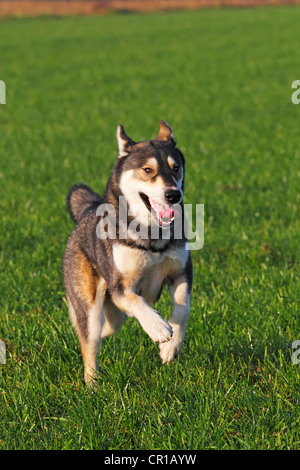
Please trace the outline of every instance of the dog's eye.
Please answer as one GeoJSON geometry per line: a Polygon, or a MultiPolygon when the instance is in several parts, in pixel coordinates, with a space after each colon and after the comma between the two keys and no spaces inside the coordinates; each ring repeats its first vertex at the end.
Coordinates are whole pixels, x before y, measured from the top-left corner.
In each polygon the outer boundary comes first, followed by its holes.
{"type": "Polygon", "coordinates": [[[148,174],[153,172],[153,169],[148,167],[142,169],[147,173],[148,173],[148,174]]]}
{"type": "Polygon", "coordinates": [[[178,172],[179,168],[179,165],[174,165],[173,167],[173,171],[178,172]]]}

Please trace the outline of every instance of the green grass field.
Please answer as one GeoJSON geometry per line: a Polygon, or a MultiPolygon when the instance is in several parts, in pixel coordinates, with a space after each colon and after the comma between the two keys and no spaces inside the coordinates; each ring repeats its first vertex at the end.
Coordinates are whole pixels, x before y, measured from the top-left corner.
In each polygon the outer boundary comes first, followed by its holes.
{"type": "MultiPolygon", "coordinates": [[[[300,292],[299,246],[300,162],[299,131],[300,107],[291,103],[291,83],[299,78],[299,7],[237,10],[233,9],[177,13],[114,15],[104,17],[9,19],[0,21],[0,79],[6,83],[6,105],[0,105],[0,250],[1,270],[0,295],[0,339],[6,342],[7,362],[0,366],[0,449],[300,449],[299,391],[300,365],[292,363],[292,343],[300,338],[299,311],[300,292]],[[169,366],[162,366],[158,350],[134,319],[129,319],[119,334],[104,341],[100,353],[101,377],[97,393],[91,394],[83,384],[83,369],[78,341],[69,321],[61,272],[62,252],[73,225],[65,208],[65,196],[71,184],[82,181],[102,192],[117,156],[116,128],[121,122],[132,139],[143,140],[157,136],[160,118],[171,124],[179,147],[185,153],[187,165],[185,203],[205,203],[205,242],[202,250],[192,252],[195,274],[191,313],[181,357],[169,366]]],[[[171,314],[171,301],[165,291],[157,307],[166,318],[171,314]]]]}

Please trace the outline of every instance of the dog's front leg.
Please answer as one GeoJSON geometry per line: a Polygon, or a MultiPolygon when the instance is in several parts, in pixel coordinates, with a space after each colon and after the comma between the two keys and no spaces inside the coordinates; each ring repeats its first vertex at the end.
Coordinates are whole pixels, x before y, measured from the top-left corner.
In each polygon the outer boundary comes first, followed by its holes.
{"type": "Polygon", "coordinates": [[[113,297],[113,301],[117,307],[123,311],[129,316],[135,317],[139,322],[144,330],[154,342],[163,343],[170,341],[172,337],[172,328],[168,322],[163,319],[157,311],[150,307],[144,298],[131,291],[126,291],[121,295],[117,295],[113,297]]]}
{"type": "Polygon", "coordinates": [[[160,344],[160,353],[163,363],[170,363],[180,352],[185,334],[186,324],[189,316],[190,306],[190,299],[191,283],[186,276],[181,274],[174,278],[168,282],[169,288],[173,303],[173,308],[169,323],[172,326],[173,334],[171,341],[167,343],[160,344]]]}

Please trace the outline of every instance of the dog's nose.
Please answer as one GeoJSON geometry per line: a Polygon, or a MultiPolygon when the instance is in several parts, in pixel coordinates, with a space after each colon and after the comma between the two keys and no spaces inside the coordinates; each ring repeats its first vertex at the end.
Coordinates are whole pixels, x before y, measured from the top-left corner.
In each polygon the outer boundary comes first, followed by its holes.
{"type": "Polygon", "coordinates": [[[174,204],[180,201],[182,195],[180,190],[174,189],[167,189],[165,192],[165,199],[172,204],[174,204]]]}

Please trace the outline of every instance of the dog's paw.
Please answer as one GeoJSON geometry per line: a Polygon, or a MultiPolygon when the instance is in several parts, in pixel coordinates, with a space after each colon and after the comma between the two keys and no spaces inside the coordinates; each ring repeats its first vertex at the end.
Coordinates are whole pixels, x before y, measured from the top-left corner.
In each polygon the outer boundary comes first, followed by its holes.
{"type": "Polygon", "coordinates": [[[170,341],[172,337],[173,332],[172,330],[172,326],[166,321],[158,314],[155,314],[148,318],[144,317],[141,325],[145,331],[149,336],[152,340],[154,342],[160,343],[164,343],[170,341]]]}
{"type": "Polygon", "coordinates": [[[139,319],[140,324],[144,330],[149,336],[153,342],[162,343],[170,341],[172,337],[173,333],[172,326],[165,320],[161,317],[159,313],[155,311],[151,311],[150,314],[143,313],[139,319]]]}
{"type": "Polygon", "coordinates": [[[161,343],[163,344],[170,341],[172,338],[173,333],[171,325],[160,316],[158,316],[157,320],[153,326],[153,328],[151,332],[151,339],[155,342],[161,343]]]}
{"type": "Polygon", "coordinates": [[[166,343],[160,343],[159,346],[160,350],[160,354],[162,361],[164,364],[168,364],[174,360],[178,355],[180,353],[181,347],[181,341],[179,344],[176,340],[172,340],[166,343]]]}
{"type": "Polygon", "coordinates": [[[164,364],[168,364],[174,360],[179,354],[181,350],[182,345],[184,336],[184,329],[183,329],[177,325],[172,325],[173,331],[173,335],[171,341],[164,343],[159,344],[161,358],[164,364]]]}
{"type": "Polygon", "coordinates": [[[92,369],[88,367],[85,370],[84,375],[84,379],[87,389],[89,389],[91,391],[96,390],[98,386],[98,381],[99,375],[98,371],[92,369]]]}

